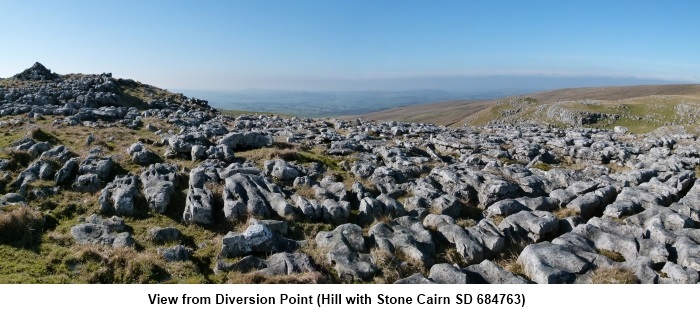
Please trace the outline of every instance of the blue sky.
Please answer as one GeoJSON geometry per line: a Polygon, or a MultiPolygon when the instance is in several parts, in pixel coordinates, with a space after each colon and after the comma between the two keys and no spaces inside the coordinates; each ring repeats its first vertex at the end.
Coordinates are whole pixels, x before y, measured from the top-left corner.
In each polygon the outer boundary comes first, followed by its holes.
{"type": "Polygon", "coordinates": [[[423,1],[307,0],[265,1],[16,1],[0,0],[0,24],[1,28],[0,77],[8,77],[39,61],[58,73],[94,73],[111,72],[118,77],[130,78],[167,88],[219,90],[253,88],[302,89],[346,89],[366,81],[374,89],[382,89],[382,82],[473,76],[519,76],[574,77],[584,76],[629,77],[700,83],[699,1],[423,1]]]}

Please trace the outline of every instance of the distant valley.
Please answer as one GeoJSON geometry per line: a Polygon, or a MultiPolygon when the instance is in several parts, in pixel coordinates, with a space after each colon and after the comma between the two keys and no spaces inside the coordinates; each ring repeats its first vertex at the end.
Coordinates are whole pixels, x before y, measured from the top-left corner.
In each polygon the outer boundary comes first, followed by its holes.
{"type": "Polygon", "coordinates": [[[334,91],[322,92],[292,91],[252,89],[240,91],[211,91],[177,90],[183,94],[207,100],[214,107],[226,110],[257,112],[266,112],[309,117],[321,117],[363,114],[397,107],[464,99],[475,99],[480,100],[504,97],[510,95],[527,92],[529,90],[504,90],[478,93],[452,92],[437,90],[381,91],[334,91]]]}
{"type": "MultiPolygon", "coordinates": [[[[332,80],[319,85],[320,91],[283,90],[273,89],[253,89],[222,91],[215,91],[184,89],[172,90],[189,96],[208,100],[210,105],[216,108],[241,112],[265,112],[310,117],[329,117],[363,115],[381,111],[426,104],[440,103],[423,115],[412,116],[405,121],[433,122],[431,115],[442,116],[461,104],[507,97],[563,88],[587,86],[624,86],[674,83],[669,81],[639,79],[635,78],[579,77],[515,76],[489,76],[481,77],[454,77],[403,79],[370,80],[354,82],[336,82],[332,80]],[[331,90],[335,87],[340,90],[331,90]],[[345,90],[339,87],[352,89],[345,90]]],[[[381,113],[379,119],[395,119],[392,115],[386,116],[381,113]]],[[[464,118],[464,112],[458,111],[453,113],[464,118]]],[[[438,124],[450,124],[438,120],[438,124]]]]}

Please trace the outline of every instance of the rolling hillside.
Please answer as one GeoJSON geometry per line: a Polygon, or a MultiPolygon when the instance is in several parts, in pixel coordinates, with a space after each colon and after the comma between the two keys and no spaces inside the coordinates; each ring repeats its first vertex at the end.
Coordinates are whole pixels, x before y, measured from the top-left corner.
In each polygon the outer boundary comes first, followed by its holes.
{"type": "Polygon", "coordinates": [[[531,122],[573,126],[578,125],[589,125],[599,127],[625,126],[636,132],[648,131],[660,126],[669,125],[694,125],[700,113],[700,85],[693,84],[683,85],[654,85],[619,87],[576,88],[555,90],[486,101],[454,101],[398,108],[360,115],[363,119],[391,120],[433,123],[446,126],[483,125],[493,121],[513,123],[531,122]]]}

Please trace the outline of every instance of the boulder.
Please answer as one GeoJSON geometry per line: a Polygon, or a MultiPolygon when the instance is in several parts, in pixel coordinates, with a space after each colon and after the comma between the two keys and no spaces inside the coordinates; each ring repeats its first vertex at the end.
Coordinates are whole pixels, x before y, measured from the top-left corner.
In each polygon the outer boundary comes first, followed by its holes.
{"type": "Polygon", "coordinates": [[[284,252],[274,254],[267,258],[266,262],[267,268],[260,270],[260,273],[271,276],[288,275],[315,271],[312,263],[310,259],[306,254],[300,253],[288,253],[284,252]]]}
{"type": "Polygon", "coordinates": [[[584,273],[590,269],[591,265],[589,261],[577,255],[575,251],[567,247],[550,243],[551,242],[543,242],[529,245],[522,251],[517,260],[518,263],[521,263],[527,276],[532,280],[541,284],[564,283],[573,283],[577,276],[584,273]]]}
{"type": "Polygon", "coordinates": [[[428,265],[432,264],[432,256],[435,251],[435,245],[429,232],[426,230],[418,219],[408,216],[404,216],[387,223],[379,223],[370,228],[369,234],[379,248],[393,255],[398,250],[402,252],[405,256],[428,265]]]}
{"type": "Polygon", "coordinates": [[[256,175],[242,174],[238,173],[226,179],[223,192],[224,204],[224,214],[227,220],[232,221],[242,220],[245,217],[251,217],[261,219],[272,217],[273,213],[282,217],[289,217],[298,214],[298,209],[285,200],[285,196],[280,188],[263,177],[256,175]]]}
{"type": "Polygon", "coordinates": [[[99,199],[101,213],[112,213],[121,216],[129,216],[135,214],[135,201],[139,194],[138,183],[139,185],[139,178],[133,175],[129,174],[124,176],[118,176],[103,189],[99,199]]]}
{"type": "Polygon", "coordinates": [[[89,244],[104,245],[116,247],[132,247],[136,244],[129,233],[125,232],[126,226],[123,219],[115,216],[111,218],[105,219],[94,214],[87,218],[84,223],[79,224],[71,228],[71,234],[77,244],[89,244]]]}
{"type": "Polygon", "coordinates": [[[480,263],[475,265],[471,265],[465,268],[464,271],[469,277],[472,283],[489,284],[527,284],[528,281],[506,270],[489,260],[485,260],[480,263]]]}
{"type": "Polygon", "coordinates": [[[164,213],[167,209],[170,203],[179,182],[178,171],[177,166],[169,164],[163,164],[157,163],[151,165],[140,174],[140,179],[143,184],[143,194],[146,199],[150,210],[160,213],[164,213]]]}
{"type": "Polygon", "coordinates": [[[438,284],[468,284],[473,283],[469,277],[460,269],[452,265],[446,263],[442,263],[433,265],[430,269],[429,279],[438,284]]]}
{"type": "Polygon", "coordinates": [[[329,252],[326,255],[328,259],[328,263],[332,265],[339,277],[352,280],[357,279],[363,280],[369,278],[380,269],[372,262],[370,254],[362,253],[366,251],[365,241],[362,235],[362,229],[358,226],[354,224],[344,224],[329,232],[323,231],[318,233],[315,239],[317,246],[329,252]]]}
{"type": "Polygon", "coordinates": [[[90,173],[91,174],[86,174],[78,176],[72,186],[75,191],[91,193],[99,191],[101,187],[101,182],[99,178],[96,174],[90,173]]]}
{"type": "Polygon", "coordinates": [[[254,253],[274,253],[290,251],[296,249],[300,245],[295,241],[286,239],[272,232],[266,225],[259,223],[253,223],[242,233],[229,232],[222,240],[222,248],[219,256],[227,258],[248,255],[254,253]]]}

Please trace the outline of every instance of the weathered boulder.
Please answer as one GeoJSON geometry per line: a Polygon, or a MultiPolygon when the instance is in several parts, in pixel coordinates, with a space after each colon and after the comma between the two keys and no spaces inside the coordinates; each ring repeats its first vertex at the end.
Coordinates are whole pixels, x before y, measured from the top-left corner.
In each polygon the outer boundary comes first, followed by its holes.
{"type": "Polygon", "coordinates": [[[579,256],[571,249],[567,247],[546,242],[528,245],[521,253],[516,262],[521,263],[527,276],[532,280],[540,284],[563,283],[573,283],[577,275],[582,274],[589,270],[591,266],[590,262],[579,256]]]}
{"type": "Polygon", "coordinates": [[[150,166],[140,174],[140,179],[143,184],[143,194],[146,199],[150,210],[161,213],[164,213],[169,205],[176,188],[179,181],[177,166],[169,164],[163,164],[157,163],[150,166]]]}
{"type": "Polygon", "coordinates": [[[484,257],[484,247],[466,231],[461,227],[454,223],[451,217],[444,215],[439,215],[429,214],[423,221],[423,225],[434,230],[438,233],[440,239],[453,245],[454,245],[457,251],[463,259],[466,264],[472,264],[481,262],[484,257]]]}
{"type": "Polygon", "coordinates": [[[535,242],[538,242],[548,238],[552,238],[558,234],[558,220],[552,213],[541,211],[522,211],[508,217],[501,222],[498,227],[505,235],[512,238],[515,237],[526,237],[535,242]]]}
{"type": "Polygon", "coordinates": [[[673,284],[697,284],[700,279],[699,275],[697,270],[685,268],[672,262],[667,262],[661,270],[661,273],[667,276],[660,276],[659,281],[660,283],[673,284]]]}
{"type": "Polygon", "coordinates": [[[210,185],[206,183],[214,184],[218,184],[218,174],[207,167],[198,167],[193,169],[190,173],[188,194],[186,200],[185,209],[183,213],[183,221],[187,223],[193,223],[209,225],[214,223],[214,195],[210,189],[210,185]]]}
{"type": "Polygon", "coordinates": [[[84,223],[79,224],[71,228],[71,234],[77,244],[89,244],[106,245],[116,247],[123,247],[127,246],[132,247],[136,244],[131,236],[126,230],[126,225],[123,219],[115,216],[107,219],[101,217],[95,214],[87,218],[84,223]]]}
{"type": "Polygon", "coordinates": [[[105,181],[109,179],[114,163],[111,158],[112,157],[101,158],[96,155],[90,155],[80,163],[79,170],[80,174],[85,174],[92,173],[97,175],[100,180],[105,181]]]}
{"type": "Polygon", "coordinates": [[[328,251],[327,256],[329,264],[333,265],[339,277],[353,279],[367,279],[380,270],[372,261],[370,255],[362,252],[366,251],[365,241],[362,235],[362,229],[358,226],[354,224],[344,224],[329,232],[323,231],[318,233],[315,240],[319,247],[328,251]]]}
{"type": "Polygon", "coordinates": [[[188,248],[183,245],[178,245],[168,248],[159,248],[157,251],[166,261],[171,262],[181,261],[185,261],[189,260],[192,253],[192,250],[188,248]]]}
{"type": "Polygon", "coordinates": [[[227,220],[234,221],[249,217],[263,219],[272,217],[273,213],[282,217],[289,217],[297,214],[298,209],[288,202],[280,188],[263,177],[256,175],[242,174],[238,173],[226,179],[223,192],[224,204],[224,214],[227,220]]]}
{"type": "Polygon", "coordinates": [[[139,194],[138,183],[139,185],[139,180],[136,176],[130,174],[123,176],[118,176],[103,189],[99,199],[101,213],[112,213],[121,216],[126,216],[133,215],[136,209],[134,203],[139,194]]]}
{"type": "Polygon", "coordinates": [[[267,258],[266,263],[267,268],[260,270],[260,273],[271,276],[288,275],[315,271],[312,263],[310,259],[306,254],[300,253],[288,253],[284,252],[274,254],[267,258]]]}
{"type": "Polygon", "coordinates": [[[174,242],[178,241],[181,237],[181,233],[178,228],[172,227],[168,227],[162,228],[158,227],[154,227],[148,230],[148,235],[150,240],[156,243],[165,243],[174,242]]]}
{"type": "Polygon", "coordinates": [[[466,273],[460,269],[452,265],[446,263],[442,263],[433,265],[430,269],[430,273],[428,278],[435,283],[442,284],[468,284],[473,283],[466,273]]]}
{"type": "Polygon", "coordinates": [[[473,283],[490,284],[527,284],[528,281],[502,268],[490,260],[484,260],[479,264],[467,266],[464,271],[469,277],[473,283]]]}
{"type": "Polygon", "coordinates": [[[283,180],[293,180],[298,177],[303,176],[303,173],[298,169],[290,165],[285,161],[281,159],[276,159],[274,160],[266,160],[264,163],[265,175],[271,176],[278,179],[283,180]]]}
{"type": "Polygon", "coordinates": [[[71,158],[70,160],[66,161],[64,165],[57,171],[54,177],[54,182],[58,185],[63,185],[68,183],[77,175],[79,166],[77,158],[71,158]]]}
{"type": "Polygon", "coordinates": [[[408,216],[404,216],[387,223],[379,223],[370,228],[369,234],[379,248],[392,254],[398,250],[408,257],[428,265],[432,264],[432,256],[435,251],[435,245],[429,232],[426,230],[418,219],[408,216]]]}
{"type": "Polygon", "coordinates": [[[251,131],[249,132],[234,132],[226,134],[223,138],[218,141],[218,144],[222,144],[234,149],[244,148],[248,149],[259,148],[271,145],[273,141],[271,136],[264,134],[260,132],[251,131]]]}
{"type": "Polygon", "coordinates": [[[492,220],[488,219],[483,219],[475,226],[466,228],[466,231],[470,234],[468,235],[484,247],[484,257],[491,257],[503,251],[506,246],[506,238],[502,231],[496,226],[492,220]]]}
{"type": "Polygon", "coordinates": [[[75,191],[91,193],[99,191],[101,187],[101,182],[99,178],[96,174],[91,173],[78,176],[72,186],[75,191]]]}
{"type": "Polygon", "coordinates": [[[286,239],[272,232],[266,225],[259,223],[253,223],[244,232],[240,233],[229,232],[222,240],[222,248],[220,254],[221,257],[231,257],[244,256],[253,253],[275,253],[289,251],[296,249],[300,245],[295,241],[286,239]]]}
{"type": "Polygon", "coordinates": [[[394,282],[394,284],[435,284],[434,282],[426,278],[420,273],[416,273],[408,277],[400,279],[394,282]]]}

